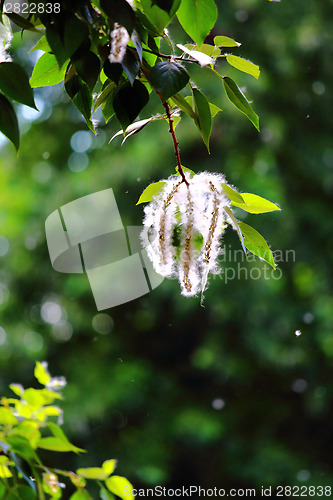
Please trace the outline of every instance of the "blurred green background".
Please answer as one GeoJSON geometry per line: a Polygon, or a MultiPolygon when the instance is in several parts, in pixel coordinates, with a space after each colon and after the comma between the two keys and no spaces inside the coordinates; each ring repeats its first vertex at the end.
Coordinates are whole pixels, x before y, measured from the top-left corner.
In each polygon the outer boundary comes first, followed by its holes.
{"type": "MultiPolygon", "coordinates": [[[[43,227],[46,217],[61,205],[80,197],[112,186],[125,225],[141,224],[143,207],[134,205],[147,184],[172,174],[176,162],[166,123],[152,123],[121,147],[119,138],[108,144],[110,137],[119,129],[115,122],[100,126],[98,137],[92,136],[60,86],[35,90],[40,114],[21,106],[22,143],[18,158],[6,140],[1,136],[0,212],[0,393],[9,395],[8,383],[32,384],[35,360],[47,360],[52,375],[64,375],[68,381],[62,406],[65,414],[64,428],[75,444],[88,450],[87,456],[75,457],[60,453],[57,467],[99,466],[107,458],[119,458],[117,472],[129,478],[135,487],[198,485],[205,487],[244,488],[283,485],[332,485],[333,407],[333,307],[332,286],[333,228],[332,215],[333,174],[332,111],[333,1],[315,0],[271,3],[260,0],[236,0],[223,3],[214,35],[227,34],[243,44],[234,53],[261,65],[260,81],[220,64],[220,71],[233,77],[244,88],[261,120],[261,133],[226,100],[220,80],[192,72],[193,78],[213,102],[224,109],[214,120],[210,157],[190,120],[185,117],[177,128],[183,164],[197,172],[204,170],[224,172],[229,182],[245,192],[253,192],[280,204],[284,211],[259,216],[237,213],[266,237],[272,249],[284,256],[276,272],[264,274],[264,262],[244,262],[239,251],[235,262],[228,251],[241,248],[236,234],[229,229],[223,238],[227,253],[222,266],[237,276],[226,283],[226,271],[212,280],[202,308],[198,300],[181,297],[177,281],[167,281],[147,296],[98,314],[86,275],[62,275],[51,268],[43,227]],[[253,268],[252,276],[260,279],[246,279],[253,268]]],[[[36,52],[29,59],[27,52],[38,38],[25,33],[23,46],[18,34],[15,39],[16,57],[31,72],[36,52]]]]}

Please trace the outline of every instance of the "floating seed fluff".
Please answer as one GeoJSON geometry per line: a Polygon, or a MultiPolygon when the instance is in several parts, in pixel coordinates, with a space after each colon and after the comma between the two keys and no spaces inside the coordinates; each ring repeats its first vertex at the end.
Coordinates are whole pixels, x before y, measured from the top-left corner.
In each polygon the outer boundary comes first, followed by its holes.
{"type": "Polygon", "coordinates": [[[148,255],[154,267],[155,271],[165,277],[177,277],[180,283],[182,295],[193,296],[205,290],[209,273],[215,274],[219,272],[218,256],[221,252],[221,237],[226,227],[227,217],[224,208],[231,204],[223,193],[222,185],[226,182],[223,175],[204,172],[191,177],[187,172],[186,177],[189,184],[188,188],[179,176],[172,176],[165,180],[163,188],[145,208],[144,227],[142,234],[142,242],[147,239],[146,234],[150,231],[149,244],[147,248],[148,255]]]}

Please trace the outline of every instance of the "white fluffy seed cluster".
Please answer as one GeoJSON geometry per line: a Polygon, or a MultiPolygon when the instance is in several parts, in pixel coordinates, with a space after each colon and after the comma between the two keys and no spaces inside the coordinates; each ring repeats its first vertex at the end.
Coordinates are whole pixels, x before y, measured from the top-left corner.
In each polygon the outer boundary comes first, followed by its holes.
{"type": "Polygon", "coordinates": [[[221,238],[226,226],[227,216],[223,209],[231,204],[223,192],[222,184],[226,182],[224,175],[202,172],[191,177],[188,173],[185,174],[190,187],[183,182],[180,176],[172,176],[165,180],[165,184],[161,192],[145,207],[144,228],[141,235],[142,241],[147,248],[148,255],[156,272],[167,278],[177,277],[181,287],[181,293],[186,296],[194,296],[206,289],[207,283],[207,278],[210,273],[215,274],[219,272],[218,256],[221,252],[221,238]]]}
{"type": "Polygon", "coordinates": [[[117,23],[114,23],[114,27],[111,33],[111,52],[109,57],[110,63],[121,63],[125,55],[128,43],[130,38],[126,28],[125,28],[117,23]]]}
{"type": "Polygon", "coordinates": [[[7,16],[3,16],[2,24],[1,22],[0,25],[0,63],[5,62],[11,62],[12,60],[11,56],[6,52],[9,48],[13,37],[10,26],[9,20],[7,16]]]}

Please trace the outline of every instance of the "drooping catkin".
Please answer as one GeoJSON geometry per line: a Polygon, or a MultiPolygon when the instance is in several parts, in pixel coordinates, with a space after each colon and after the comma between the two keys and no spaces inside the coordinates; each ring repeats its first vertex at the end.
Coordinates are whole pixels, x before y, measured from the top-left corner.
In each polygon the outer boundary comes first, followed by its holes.
{"type": "Polygon", "coordinates": [[[207,276],[211,273],[215,274],[219,272],[218,256],[221,252],[221,238],[225,228],[226,216],[224,207],[229,206],[230,202],[223,192],[222,184],[226,183],[223,175],[204,172],[191,177],[189,173],[185,173],[189,187],[177,176],[171,176],[164,181],[164,187],[145,208],[144,231],[152,228],[155,236],[147,249],[148,254],[156,272],[166,277],[175,277],[179,280],[182,294],[186,296],[194,296],[206,289],[207,283],[207,276]]]}

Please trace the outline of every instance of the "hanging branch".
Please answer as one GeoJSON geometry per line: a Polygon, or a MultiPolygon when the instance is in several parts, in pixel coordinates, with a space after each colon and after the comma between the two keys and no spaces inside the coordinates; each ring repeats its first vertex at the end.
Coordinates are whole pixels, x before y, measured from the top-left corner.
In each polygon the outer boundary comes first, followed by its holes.
{"type": "MultiPolygon", "coordinates": [[[[169,131],[172,137],[174,144],[175,156],[176,156],[178,171],[182,178],[182,180],[189,188],[189,183],[187,180],[181,164],[179,149],[179,144],[176,137],[173,124],[173,120],[169,104],[165,101],[161,93],[156,89],[154,89],[161,101],[163,106],[165,109],[169,124],[169,131]]],[[[147,79],[149,83],[148,73],[144,68],[140,68],[147,79]]]]}

